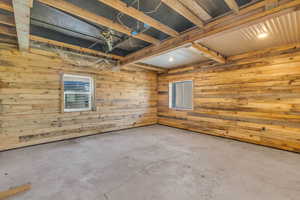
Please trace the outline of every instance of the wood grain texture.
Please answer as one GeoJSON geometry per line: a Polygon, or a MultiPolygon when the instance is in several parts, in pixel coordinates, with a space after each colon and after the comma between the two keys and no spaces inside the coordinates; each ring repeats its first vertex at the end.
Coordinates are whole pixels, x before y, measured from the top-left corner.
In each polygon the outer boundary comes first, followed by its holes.
{"type": "Polygon", "coordinates": [[[1,14],[0,12],[0,24],[9,26],[13,26],[14,28],[15,24],[14,17],[9,15],[1,14]]]}
{"type": "Polygon", "coordinates": [[[7,10],[5,11],[13,12],[14,11],[13,8],[11,0],[0,0],[0,9],[7,10]]]}
{"type": "Polygon", "coordinates": [[[210,65],[212,64],[191,67],[183,70],[177,69],[171,70],[166,74],[159,75],[158,92],[158,122],[161,124],[185,129],[202,133],[220,136],[291,151],[300,152],[300,48],[293,48],[298,45],[290,45],[291,49],[283,48],[281,52],[271,51],[266,55],[267,50],[263,55],[250,54],[248,58],[241,56],[231,62],[224,65],[220,64],[210,65]],[[169,109],[168,102],[168,86],[170,82],[181,80],[194,80],[194,99],[193,101],[194,107],[193,111],[186,111],[169,109]]]}
{"type": "Polygon", "coordinates": [[[125,68],[118,72],[101,71],[93,68],[72,66],[65,63],[53,53],[41,51],[19,52],[15,46],[0,44],[0,123],[1,127],[0,132],[0,150],[2,150],[77,137],[81,136],[101,133],[109,131],[154,124],[157,124],[157,73],[151,72],[139,69],[125,68]],[[61,110],[61,90],[60,75],[62,72],[72,74],[90,74],[94,79],[96,88],[95,101],[95,111],[62,113],[61,110]]]}

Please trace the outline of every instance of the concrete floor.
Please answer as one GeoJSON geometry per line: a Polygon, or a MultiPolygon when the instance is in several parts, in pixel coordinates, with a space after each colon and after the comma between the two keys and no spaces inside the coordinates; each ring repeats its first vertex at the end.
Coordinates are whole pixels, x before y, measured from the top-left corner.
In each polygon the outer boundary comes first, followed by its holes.
{"type": "Polygon", "coordinates": [[[32,190],[10,199],[35,200],[264,200],[268,199],[277,200],[300,200],[300,155],[298,154],[211,136],[193,133],[188,131],[157,125],[147,127],[131,129],[71,140],[25,148],[0,153],[0,191],[9,187],[31,182],[33,186],[32,190]]]}

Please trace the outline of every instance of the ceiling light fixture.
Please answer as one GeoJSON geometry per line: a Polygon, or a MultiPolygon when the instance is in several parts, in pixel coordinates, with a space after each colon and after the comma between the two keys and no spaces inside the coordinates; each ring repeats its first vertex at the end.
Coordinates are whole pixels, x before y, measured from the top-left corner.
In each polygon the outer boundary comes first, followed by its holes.
{"type": "Polygon", "coordinates": [[[257,35],[259,36],[256,36],[260,39],[262,39],[268,37],[268,33],[264,32],[257,35]]]}
{"type": "Polygon", "coordinates": [[[173,62],[174,60],[174,58],[173,57],[169,57],[169,62],[173,62]]]}

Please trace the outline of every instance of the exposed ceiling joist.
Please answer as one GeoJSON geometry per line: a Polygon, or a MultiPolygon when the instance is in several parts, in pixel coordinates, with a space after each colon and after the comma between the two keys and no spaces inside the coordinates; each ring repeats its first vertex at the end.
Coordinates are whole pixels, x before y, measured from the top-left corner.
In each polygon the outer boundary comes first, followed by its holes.
{"type": "Polygon", "coordinates": [[[99,56],[104,57],[110,58],[118,60],[124,59],[123,58],[122,56],[118,56],[113,54],[108,54],[98,51],[91,49],[85,48],[78,46],[61,42],[53,40],[47,39],[45,38],[32,35],[30,36],[30,40],[44,43],[65,48],[67,48],[81,52],[83,52],[99,56]]]}
{"type": "Polygon", "coordinates": [[[158,67],[146,64],[140,63],[131,64],[133,65],[133,66],[144,69],[154,71],[161,73],[167,72],[167,69],[165,69],[158,67]]]}
{"type": "Polygon", "coordinates": [[[196,2],[196,0],[188,0],[190,1],[182,0],[178,0],[189,9],[196,15],[201,19],[205,21],[210,20],[212,17],[205,9],[196,2]]]}
{"type": "MultiPolygon", "coordinates": [[[[60,47],[71,49],[77,51],[86,53],[103,57],[112,58],[110,59],[120,60],[124,59],[124,57],[112,54],[109,54],[95,50],[91,49],[85,48],[78,46],[57,41],[37,36],[31,35],[30,36],[30,40],[34,41],[48,44],[60,47]]],[[[11,28],[6,26],[1,26],[0,24],[0,34],[16,37],[17,35],[15,28],[11,28]]]]}
{"type": "Polygon", "coordinates": [[[129,6],[125,3],[120,0],[98,0],[98,1],[107,5],[121,12],[138,20],[158,30],[167,34],[168,35],[175,37],[179,36],[179,33],[175,30],[161,23],[153,18],[134,8],[129,6]]]}
{"type": "Polygon", "coordinates": [[[268,10],[269,10],[278,6],[278,0],[266,0],[266,5],[265,9],[268,10]]]}
{"type": "Polygon", "coordinates": [[[29,47],[29,43],[30,43],[29,39],[30,29],[30,0],[12,0],[13,4],[15,21],[16,26],[17,36],[19,48],[20,51],[28,51],[29,47]]]}
{"type": "Polygon", "coordinates": [[[172,9],[174,10],[181,15],[193,23],[197,26],[201,28],[205,27],[203,21],[186,7],[180,2],[177,0],[162,0],[162,2],[172,9]]]}
{"type": "Polygon", "coordinates": [[[223,64],[227,62],[226,61],[225,57],[220,54],[219,53],[209,49],[208,48],[204,46],[199,43],[192,43],[192,47],[196,49],[201,52],[204,56],[216,61],[223,64]]]}
{"type": "Polygon", "coordinates": [[[88,11],[75,5],[63,0],[36,0],[42,3],[55,8],[71,14],[97,24],[102,25],[108,28],[110,28],[114,30],[141,40],[154,44],[157,44],[161,42],[157,39],[146,34],[142,33],[136,34],[137,35],[132,35],[132,30],[127,27],[121,25],[111,20],[101,16],[88,11]]]}
{"type": "Polygon", "coordinates": [[[8,1],[0,0],[0,9],[7,10],[5,11],[13,12],[13,8],[12,4],[8,1]]]}
{"type": "Polygon", "coordinates": [[[223,32],[228,31],[245,26],[263,19],[267,17],[271,17],[280,15],[280,13],[284,13],[285,11],[296,7],[300,5],[300,0],[295,0],[290,2],[283,4],[271,10],[265,11],[256,12],[250,15],[249,16],[249,12],[259,9],[265,6],[265,2],[259,2],[248,7],[241,9],[239,17],[237,14],[235,17],[230,17],[233,22],[229,24],[221,18],[215,21],[207,24],[204,28],[209,27],[206,31],[206,29],[202,30],[198,28],[195,28],[181,35],[180,37],[168,39],[157,46],[151,46],[126,56],[122,63],[124,65],[139,62],[147,58],[155,56],[171,51],[171,50],[198,40],[206,37],[218,34],[223,32]],[[245,15],[240,16],[242,12],[245,15]],[[213,23],[213,26],[209,25],[213,23]],[[220,21],[220,23],[217,22],[220,21]]]}
{"type": "Polygon", "coordinates": [[[8,15],[0,14],[0,24],[5,25],[11,26],[15,26],[15,24],[14,17],[8,15]]]}
{"type": "Polygon", "coordinates": [[[239,6],[236,1],[237,0],[224,0],[225,2],[231,10],[234,10],[235,12],[239,12],[240,8],[239,10],[239,6]]]}

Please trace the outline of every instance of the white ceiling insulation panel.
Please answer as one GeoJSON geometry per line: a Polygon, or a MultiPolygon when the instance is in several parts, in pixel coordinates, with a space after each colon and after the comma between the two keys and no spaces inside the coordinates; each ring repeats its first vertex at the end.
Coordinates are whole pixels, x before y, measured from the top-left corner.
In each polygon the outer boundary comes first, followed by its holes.
{"type": "Polygon", "coordinates": [[[143,61],[143,63],[152,65],[165,68],[171,68],[197,63],[203,61],[209,60],[209,59],[201,55],[201,53],[197,50],[191,47],[184,47],[177,49],[167,53],[154,57],[149,58],[143,61]]]}
{"type": "Polygon", "coordinates": [[[270,19],[260,23],[231,32],[223,34],[219,34],[218,36],[213,36],[199,40],[197,41],[208,47],[217,51],[226,56],[230,56],[271,47],[300,42],[300,11],[295,11],[290,13],[277,17],[270,19]],[[267,33],[268,36],[264,38],[257,38],[262,33],[267,33]]]}

